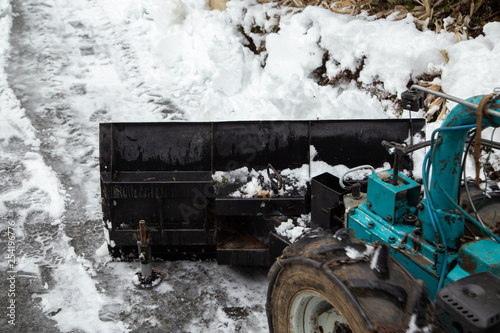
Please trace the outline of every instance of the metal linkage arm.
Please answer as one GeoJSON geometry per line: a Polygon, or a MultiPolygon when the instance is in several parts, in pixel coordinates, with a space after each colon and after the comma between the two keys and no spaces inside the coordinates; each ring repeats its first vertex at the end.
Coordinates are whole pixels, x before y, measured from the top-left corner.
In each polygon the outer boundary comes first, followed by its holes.
{"type": "MultiPolygon", "coordinates": [[[[449,100],[453,101],[466,106],[472,108],[476,110],[478,109],[478,105],[474,103],[461,99],[457,97],[453,96],[440,92],[427,88],[417,85],[412,85],[410,89],[411,90],[418,90],[449,100]]],[[[500,112],[490,108],[487,113],[491,115],[491,116],[500,117],[500,112]]],[[[500,89],[499,88],[495,89],[495,95],[497,95],[492,99],[496,99],[500,97],[500,89]]]]}

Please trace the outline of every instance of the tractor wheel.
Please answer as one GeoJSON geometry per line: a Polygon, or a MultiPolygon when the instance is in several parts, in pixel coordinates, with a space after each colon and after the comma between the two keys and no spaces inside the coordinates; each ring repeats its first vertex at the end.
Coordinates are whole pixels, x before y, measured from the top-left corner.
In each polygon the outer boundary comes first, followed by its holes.
{"type": "Polygon", "coordinates": [[[369,245],[353,238],[349,229],[341,229],[335,235],[322,231],[312,233],[285,249],[282,255],[272,267],[269,273],[270,284],[268,291],[267,309],[270,332],[278,333],[321,332],[405,332],[411,327],[415,333],[427,326],[432,321],[432,303],[428,296],[425,284],[421,281],[415,279],[391,257],[387,245],[369,245]]]}

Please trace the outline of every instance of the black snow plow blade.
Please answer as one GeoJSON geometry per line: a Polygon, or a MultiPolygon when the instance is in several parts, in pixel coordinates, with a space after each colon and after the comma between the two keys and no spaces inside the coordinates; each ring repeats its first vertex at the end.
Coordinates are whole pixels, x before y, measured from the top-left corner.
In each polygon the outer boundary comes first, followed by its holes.
{"type": "Polygon", "coordinates": [[[219,263],[237,265],[270,265],[287,244],[287,240],[274,232],[276,226],[290,218],[311,212],[311,192],[309,183],[298,182],[293,176],[296,169],[301,174],[311,174],[314,163],[320,161],[333,166],[341,164],[350,167],[368,164],[378,167],[393,160],[381,145],[382,140],[401,142],[422,131],[424,120],[412,120],[261,121],[200,123],[180,122],[158,123],[109,123],[100,125],[100,167],[103,217],[109,232],[113,255],[136,256],[140,220],[146,220],[153,256],[174,259],[190,256],[197,258],[216,257],[219,263]]]}

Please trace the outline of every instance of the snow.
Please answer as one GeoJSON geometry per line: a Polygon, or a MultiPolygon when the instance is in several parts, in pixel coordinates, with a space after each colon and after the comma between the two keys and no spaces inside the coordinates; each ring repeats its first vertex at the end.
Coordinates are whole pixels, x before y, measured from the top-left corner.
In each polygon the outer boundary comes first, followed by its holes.
{"type": "MultiPolygon", "coordinates": [[[[388,94],[400,96],[409,81],[424,73],[442,73],[440,82],[445,92],[462,98],[491,92],[499,83],[500,23],[489,23],[484,28],[484,36],[458,42],[455,34],[418,31],[411,16],[401,21],[377,20],[364,14],[357,17],[343,16],[315,7],[299,11],[258,4],[253,0],[231,0],[224,12],[208,10],[207,1],[193,0],[56,0],[36,1],[0,0],[0,215],[1,243],[9,222],[15,225],[18,280],[26,288],[17,292],[27,310],[18,316],[18,326],[30,330],[28,318],[38,318],[37,331],[126,332],[156,327],[168,331],[261,332],[266,330],[265,299],[267,284],[265,272],[218,266],[213,262],[159,262],[156,267],[171,274],[147,296],[130,282],[138,269],[137,263],[111,262],[106,250],[99,195],[98,140],[98,122],[193,121],[284,119],[324,119],[395,118],[400,116],[388,94]],[[325,51],[331,56],[325,65],[327,78],[332,80],[343,73],[359,71],[359,81],[340,80],[334,85],[319,86],[311,73],[322,64],[325,51]],[[241,31],[251,37],[257,49],[267,50],[253,53],[241,31]],[[241,316],[235,316],[229,309],[240,308],[241,316]],[[448,63],[441,54],[445,49],[451,58],[448,63]],[[250,29],[256,24],[265,34],[250,29]]],[[[281,172],[299,184],[327,170],[338,176],[348,169],[344,166],[330,166],[315,160],[313,146],[310,166],[281,172]]],[[[294,242],[307,228],[307,216],[282,223],[277,231],[294,242]]],[[[215,173],[215,177],[245,181],[248,174],[258,171],[245,169],[229,175],[215,173]]],[[[259,186],[249,186],[244,191],[255,192],[259,186]]],[[[6,272],[8,262],[4,260],[0,265],[6,272]]],[[[354,257],[366,254],[348,252],[354,257]]],[[[440,123],[429,126],[429,132],[440,123]]]]}
{"type": "Polygon", "coordinates": [[[433,327],[430,325],[422,328],[420,327],[416,324],[416,318],[417,318],[416,314],[413,314],[410,320],[409,327],[406,331],[406,333],[421,333],[419,332],[425,333],[429,333],[433,331],[433,327]]]}
{"type": "Polygon", "coordinates": [[[103,244],[95,251],[95,255],[98,257],[105,257],[109,256],[108,243],[109,242],[103,242],[103,244]]]}
{"type": "Polygon", "coordinates": [[[346,255],[351,259],[355,260],[359,260],[370,257],[372,256],[375,250],[373,246],[369,245],[366,245],[366,249],[362,252],[361,252],[356,249],[352,247],[348,246],[345,249],[346,255]]]}
{"type": "Polygon", "coordinates": [[[311,214],[304,214],[296,219],[289,219],[285,222],[282,222],[276,229],[277,234],[284,237],[289,240],[290,243],[293,243],[303,235],[307,233],[310,229],[308,226],[311,219],[311,214]]]}
{"type": "Polygon", "coordinates": [[[378,259],[379,259],[380,252],[382,248],[381,246],[380,246],[375,249],[375,250],[372,258],[370,264],[370,269],[379,271],[378,263],[378,259]]]}
{"type": "MultiPolygon", "coordinates": [[[[169,24],[163,20],[158,24],[162,33],[156,48],[157,53],[168,67],[169,78],[178,77],[175,87],[184,91],[194,91],[193,81],[177,74],[191,74],[207,88],[201,94],[200,103],[187,118],[195,120],[259,119],[374,118],[395,117],[394,108],[352,84],[345,84],[338,87],[321,87],[314,83],[310,77],[311,71],[320,66],[324,51],[328,51],[331,58],[326,64],[330,78],[345,69],[355,70],[366,57],[358,82],[368,87],[375,82],[383,82],[383,90],[399,95],[405,90],[407,81],[423,73],[443,72],[442,84],[460,96],[467,96],[490,91],[495,87],[498,64],[493,60],[496,54],[493,48],[498,37],[497,24],[490,23],[485,37],[458,43],[456,35],[447,33],[436,34],[430,31],[421,32],[416,29],[413,16],[401,21],[364,19],[338,15],[316,7],[309,7],[299,14],[282,16],[279,33],[271,33],[259,38],[265,41],[267,52],[255,55],[241,45],[242,41],[235,26],[227,26],[226,22],[230,20],[240,23],[245,31],[250,31],[249,25],[253,22],[264,27],[277,23],[269,23],[262,16],[262,10],[271,18],[281,11],[269,5],[256,5],[254,1],[231,1],[226,12],[214,12],[200,17],[199,8],[193,6],[191,1],[183,1],[182,15],[175,11],[175,24],[169,24]],[[478,61],[463,61],[455,53],[457,48],[465,48],[459,54],[475,53],[476,42],[485,51],[488,61],[496,70],[491,72],[478,61]],[[471,75],[466,73],[471,66],[477,67],[478,72],[487,76],[485,80],[479,79],[480,75],[474,75],[473,84],[465,78],[471,75]],[[452,61],[447,64],[440,52],[447,49],[452,61]],[[222,77],[231,85],[229,90],[218,85],[222,77]],[[172,45],[181,50],[172,55],[172,45]],[[460,86],[461,90],[455,92],[454,86],[460,86]],[[176,43],[182,36],[182,45],[176,43]],[[483,47],[489,44],[490,50],[483,47]],[[221,35],[228,36],[222,40],[221,35]]],[[[166,15],[172,4],[158,4],[154,10],[166,15]]]]}
{"type": "MultiPolygon", "coordinates": [[[[282,180],[282,188],[276,192],[272,187],[267,170],[256,170],[245,167],[229,171],[215,171],[212,176],[213,180],[223,186],[227,184],[236,184],[240,186],[227,196],[232,197],[246,198],[259,197],[265,197],[288,196],[306,191],[306,187],[310,180],[309,165],[304,163],[300,168],[290,169],[289,168],[279,171],[280,176],[282,180]]],[[[274,174],[274,171],[270,170],[274,183],[279,184],[277,178],[274,174]]]]}
{"type": "MultiPolygon", "coordinates": [[[[495,87],[499,87],[498,77],[497,75],[500,70],[500,65],[497,60],[500,49],[500,22],[488,23],[484,28],[484,32],[485,36],[480,36],[475,39],[469,40],[451,45],[447,51],[450,57],[449,70],[443,70],[442,81],[442,86],[444,91],[451,95],[467,97],[484,94],[491,93],[495,87]],[[477,77],[476,74],[483,76],[482,78],[477,77]]],[[[450,106],[457,104],[449,102],[450,106]]]]}
{"type": "MultiPolygon", "coordinates": [[[[55,281],[53,282],[58,286],[68,286],[65,288],[53,288],[46,294],[41,297],[41,303],[42,311],[49,313],[57,312],[58,328],[63,332],[68,332],[77,329],[90,332],[123,332],[128,330],[123,323],[102,322],[99,318],[99,312],[106,304],[106,298],[101,295],[94,281],[88,278],[88,272],[85,271],[85,267],[78,262],[78,258],[73,258],[63,266],[54,272],[55,281]],[[80,276],[81,278],[75,280],[75,276],[80,276]],[[76,318],[85,318],[79,320],[76,318]]],[[[36,293],[33,297],[37,297],[36,293]]]]}

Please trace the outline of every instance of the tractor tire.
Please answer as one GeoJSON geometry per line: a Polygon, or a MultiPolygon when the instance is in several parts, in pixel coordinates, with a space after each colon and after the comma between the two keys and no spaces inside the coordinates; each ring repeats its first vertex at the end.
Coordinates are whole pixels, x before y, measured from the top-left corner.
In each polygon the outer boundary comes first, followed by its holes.
{"type": "Polygon", "coordinates": [[[351,229],[341,229],[333,235],[324,231],[316,231],[309,234],[284,250],[282,255],[271,268],[268,275],[270,281],[266,306],[270,331],[276,333],[325,332],[406,332],[411,327],[413,332],[423,331],[432,321],[433,307],[424,283],[414,278],[396,261],[389,255],[389,246],[376,244],[372,246],[355,239],[351,229]]]}

